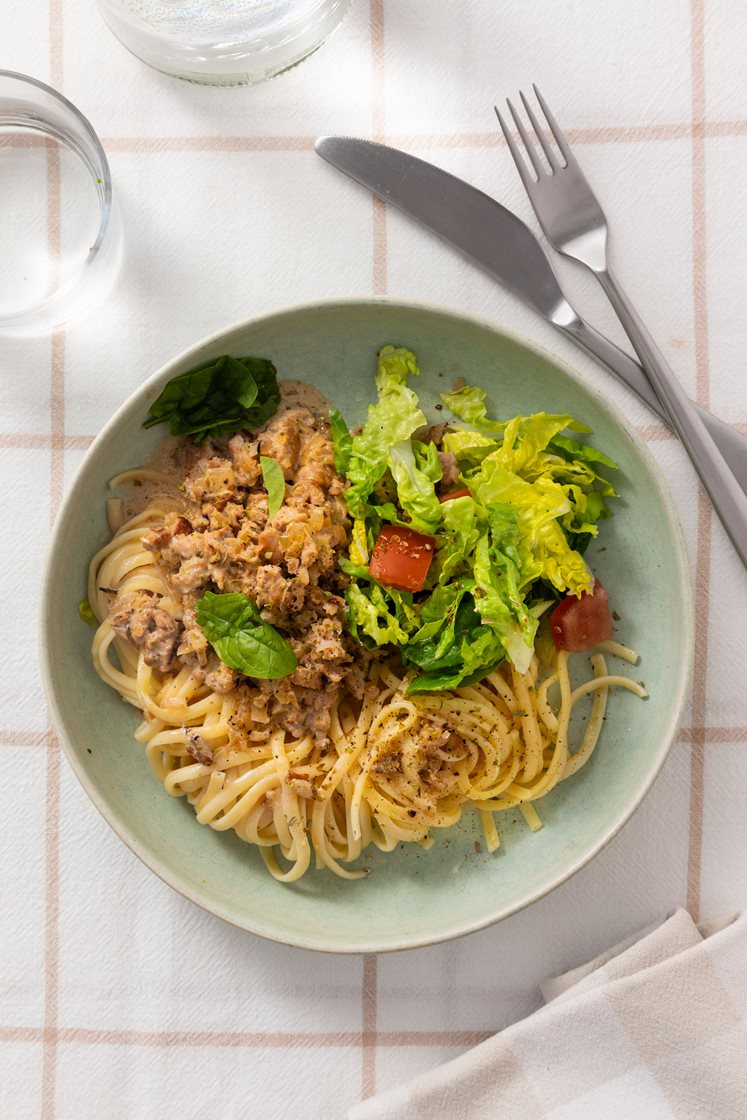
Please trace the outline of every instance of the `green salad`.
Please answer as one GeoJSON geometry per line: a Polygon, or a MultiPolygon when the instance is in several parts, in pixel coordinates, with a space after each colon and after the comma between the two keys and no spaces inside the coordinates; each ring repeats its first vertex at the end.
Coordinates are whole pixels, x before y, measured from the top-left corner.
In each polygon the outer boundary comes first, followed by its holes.
{"type": "Polygon", "coordinates": [[[340,561],[351,582],[346,592],[351,635],[367,646],[396,645],[406,667],[417,671],[409,692],[454,688],[479,681],[507,657],[520,673],[529,668],[540,616],[563,597],[594,593],[594,578],[582,556],[600,521],[610,516],[608,501],[616,492],[600,470],[617,466],[607,455],[567,433],[587,433],[591,430],[568,415],[540,413],[500,421],[487,415],[484,390],[462,383],[440,397],[452,417],[435,442],[411,383],[419,373],[416,356],[407,349],[386,345],[378,355],[377,401],[369,406],[367,421],[354,435],[337,409],[330,412],[337,470],[350,482],[345,497],[354,524],[348,556],[340,561]],[[444,463],[458,474],[454,486],[444,494],[444,463]]]}

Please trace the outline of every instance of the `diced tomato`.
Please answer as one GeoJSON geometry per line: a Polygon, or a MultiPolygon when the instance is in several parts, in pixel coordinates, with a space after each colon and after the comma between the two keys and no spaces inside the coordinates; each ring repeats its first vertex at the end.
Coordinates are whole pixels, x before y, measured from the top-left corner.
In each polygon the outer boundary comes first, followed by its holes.
{"type": "Polygon", "coordinates": [[[439,501],[442,503],[454,499],[460,498],[466,496],[470,496],[470,491],[468,487],[464,487],[450,492],[439,497],[439,501]]]}
{"type": "Polygon", "coordinates": [[[555,607],[550,618],[553,640],[557,649],[573,652],[583,652],[603,641],[610,639],[613,633],[607,593],[599,580],[595,580],[592,592],[582,594],[580,598],[573,595],[568,596],[555,607]]]}
{"type": "Polygon", "coordinates": [[[405,527],[385,525],[377,538],[370,562],[370,573],[379,583],[402,590],[414,592],[422,589],[436,548],[436,543],[434,538],[405,527]]]}

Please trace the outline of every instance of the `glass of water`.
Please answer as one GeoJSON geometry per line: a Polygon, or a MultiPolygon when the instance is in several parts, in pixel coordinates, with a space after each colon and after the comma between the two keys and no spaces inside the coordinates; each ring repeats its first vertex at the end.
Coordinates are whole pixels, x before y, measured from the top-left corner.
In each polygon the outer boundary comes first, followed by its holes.
{"type": "Polygon", "coordinates": [[[272,77],[294,66],[318,48],[340,23],[350,6],[352,0],[97,0],[100,13],[112,31],[132,53],[153,67],[168,74],[203,84],[228,85],[253,84],[272,77]]]}
{"type": "Polygon", "coordinates": [[[74,105],[48,85],[22,74],[0,69],[0,334],[26,335],[43,332],[90,309],[108,293],[119,262],[121,242],[120,226],[113,205],[111,178],[107,158],[93,127],[74,105]]]}

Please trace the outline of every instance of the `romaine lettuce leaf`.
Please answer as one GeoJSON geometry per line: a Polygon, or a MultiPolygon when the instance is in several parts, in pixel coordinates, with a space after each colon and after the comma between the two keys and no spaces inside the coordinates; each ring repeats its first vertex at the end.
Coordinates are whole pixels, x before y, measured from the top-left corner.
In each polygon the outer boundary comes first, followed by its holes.
{"type": "Polygon", "coordinates": [[[480,534],[477,510],[473,497],[466,496],[454,499],[442,504],[442,522],[441,533],[443,544],[434,557],[434,569],[437,574],[439,585],[445,585],[461,567],[469,568],[468,559],[474,549],[480,534]]]}
{"type": "Polygon", "coordinates": [[[339,474],[345,475],[347,470],[352,450],[352,436],[344,419],[339,411],[335,408],[329,408],[329,420],[333,441],[333,449],[335,468],[339,474]]]}
{"type": "Polygon", "coordinates": [[[351,582],[345,593],[348,609],[348,626],[352,636],[363,643],[378,646],[387,644],[404,645],[413,631],[417,628],[417,613],[412,604],[412,595],[379,585],[367,573],[362,583],[357,580],[351,582]]]}
{"type": "Polygon", "coordinates": [[[537,628],[537,620],[529,612],[519,588],[522,579],[521,560],[517,547],[519,533],[518,518],[514,510],[509,507],[496,511],[491,520],[490,532],[481,536],[475,549],[473,569],[476,587],[476,608],[481,618],[499,637],[517,671],[526,673],[531,662],[534,636],[537,628]]]}
{"type": "Polygon", "coordinates": [[[612,484],[597,471],[615,465],[605,454],[560,433],[589,431],[567,414],[538,413],[497,422],[487,415],[484,390],[469,385],[441,397],[459,419],[443,436],[442,449],[455,455],[470,494],[441,504],[435,491],[442,471],[437,447],[412,438],[425,421],[415,394],[405,383],[409,373],[418,373],[415,357],[408,351],[385,346],[379,357],[378,398],[360,435],[353,437],[346,473],[352,485],[347,493],[354,523],[349,561],[341,563],[351,581],[347,594],[350,632],[367,645],[399,645],[404,665],[421,671],[410,686],[411,693],[458,687],[480,680],[507,657],[521,673],[529,669],[540,614],[549,606],[548,592],[581,594],[592,587],[592,577],[580,553],[597,530],[597,520],[610,515],[606,500],[616,495],[612,484]],[[377,584],[367,565],[383,522],[407,524],[436,538],[437,548],[424,591],[414,596],[377,584]]]}
{"type": "Polygon", "coordinates": [[[561,433],[565,430],[589,432],[589,428],[568,414],[539,413],[525,417],[519,416],[501,424],[491,421],[485,410],[485,392],[466,385],[457,392],[442,394],[442,398],[452,410],[471,426],[459,425],[444,436],[444,448],[455,454],[467,481],[488,457],[526,481],[534,483],[541,479],[558,483],[569,505],[559,519],[571,547],[582,553],[591,538],[597,534],[597,521],[612,515],[605,499],[616,496],[614,486],[597,471],[599,467],[616,468],[614,461],[603,452],[561,433]],[[497,435],[495,440],[484,433],[488,430],[497,435]]]}
{"type": "Polygon", "coordinates": [[[423,670],[410,685],[408,692],[414,693],[461,687],[476,682],[488,674],[505,658],[506,652],[503,642],[493,628],[482,623],[471,593],[465,593],[459,602],[453,622],[447,622],[447,639],[438,643],[434,641],[406,645],[403,650],[403,658],[409,667],[417,666],[423,670]]]}
{"type": "MultiPolygon", "coordinates": [[[[566,436],[555,435],[549,443],[549,449],[571,462],[575,460],[588,463],[598,463],[617,470],[617,463],[603,452],[589,445],[583,444],[566,436]]],[[[578,426],[573,430],[579,430],[578,426]]]]}
{"type": "Polygon", "coordinates": [[[470,579],[437,587],[421,607],[419,618],[421,625],[411,638],[404,656],[408,663],[418,665],[423,668],[432,668],[437,662],[455,666],[461,662],[461,656],[454,644],[454,633],[458,611],[466,594],[472,590],[474,583],[470,579]]]}
{"type": "Polygon", "coordinates": [[[466,423],[482,430],[502,434],[505,422],[491,420],[487,415],[485,405],[486,392],[480,388],[475,386],[464,385],[460,389],[440,394],[442,402],[457,416],[466,423]]]}
{"type": "Polygon", "coordinates": [[[498,448],[499,444],[493,439],[475,430],[456,429],[447,431],[444,435],[442,441],[443,450],[454,454],[463,472],[477,467],[485,456],[498,448]]]}
{"type": "Polygon", "coordinates": [[[435,492],[435,484],[441,477],[442,472],[435,444],[424,445],[410,439],[404,439],[393,444],[389,451],[388,465],[396,486],[398,501],[404,512],[409,515],[411,527],[417,531],[433,535],[441,521],[441,505],[435,492]],[[416,459],[416,448],[419,452],[416,459]]]}
{"type": "MultiPolygon", "coordinates": [[[[481,670],[486,673],[508,654],[521,671],[525,671],[531,661],[536,619],[529,611],[519,590],[520,558],[516,545],[519,533],[519,515],[509,506],[496,507],[488,513],[479,509],[473,499],[467,496],[448,502],[444,508],[443,534],[447,539],[440,552],[439,583],[420,609],[421,628],[411,638],[403,653],[406,663],[417,665],[429,674],[449,672],[450,688],[481,670]]],[[[426,688],[423,682],[415,690],[426,688]]]]}
{"type": "Polygon", "coordinates": [[[543,476],[533,484],[507,470],[490,455],[484,460],[479,471],[470,480],[470,487],[478,500],[487,507],[509,504],[517,511],[519,531],[517,546],[521,572],[519,590],[523,592],[537,579],[544,579],[561,592],[569,592],[577,595],[591,590],[593,578],[582,557],[570,547],[558,519],[570,512],[571,504],[562,487],[543,476]]]}
{"type": "Polygon", "coordinates": [[[405,384],[408,374],[418,375],[416,356],[406,349],[386,346],[379,353],[376,383],[379,393],[378,402],[369,405],[367,419],[360,433],[353,437],[346,475],[351,484],[346,493],[347,504],[354,516],[363,516],[365,503],[376,483],[387,470],[389,449],[395,444],[410,437],[415,430],[425,424],[425,417],[419,407],[417,395],[405,384]]]}
{"type": "Polygon", "coordinates": [[[540,453],[544,451],[551,439],[574,421],[570,415],[549,415],[542,412],[527,417],[517,416],[506,423],[501,446],[495,453],[494,458],[506,469],[520,475],[537,463],[540,453]]]}

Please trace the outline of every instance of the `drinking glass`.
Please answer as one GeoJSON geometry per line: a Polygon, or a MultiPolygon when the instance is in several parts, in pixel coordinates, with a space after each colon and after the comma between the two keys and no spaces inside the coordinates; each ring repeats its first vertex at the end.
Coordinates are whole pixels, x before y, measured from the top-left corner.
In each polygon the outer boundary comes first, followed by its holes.
{"type": "Polygon", "coordinates": [[[253,84],[274,76],[296,65],[319,47],[340,23],[350,6],[351,0],[97,0],[100,13],[117,38],[136,56],[153,67],[168,74],[203,84],[228,85],[253,84]]]}
{"type": "Polygon", "coordinates": [[[0,69],[0,334],[26,335],[45,331],[86,311],[107,295],[120,257],[121,232],[113,201],[111,179],[106,155],[90,123],[71,102],[49,86],[29,76],[0,69]]]}

